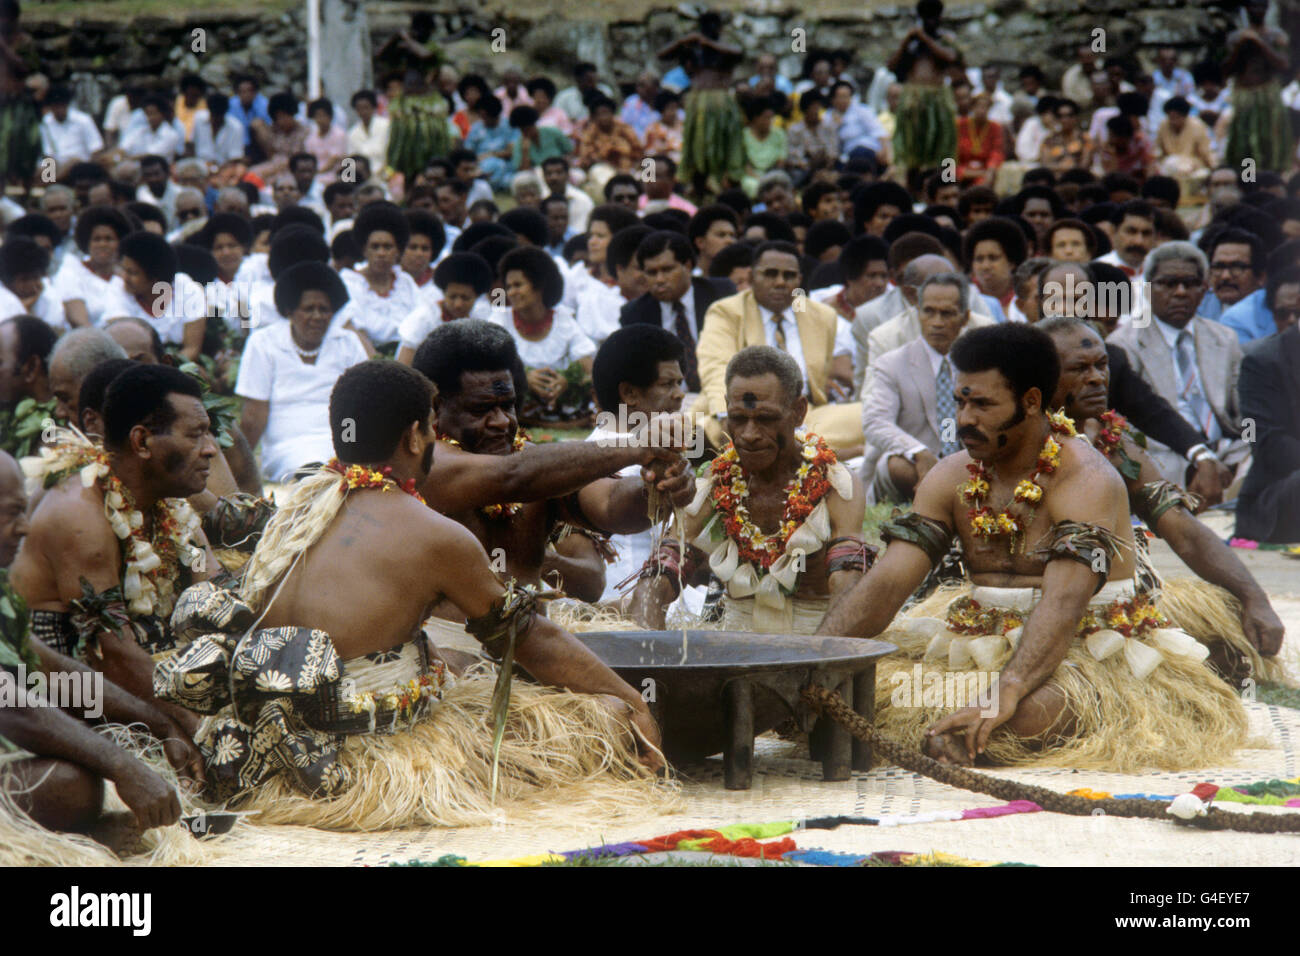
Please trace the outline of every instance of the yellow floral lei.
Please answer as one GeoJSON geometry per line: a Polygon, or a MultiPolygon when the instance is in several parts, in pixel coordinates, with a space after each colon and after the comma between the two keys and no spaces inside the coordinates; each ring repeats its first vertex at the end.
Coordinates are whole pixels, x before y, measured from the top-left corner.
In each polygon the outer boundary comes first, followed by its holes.
{"type": "Polygon", "coordinates": [[[1039,479],[1054,472],[1060,464],[1060,445],[1053,436],[1052,431],[1073,437],[1076,433],[1072,420],[1059,411],[1048,416],[1052,426],[1037,460],[1034,473],[1030,478],[1021,480],[1015,485],[1011,503],[995,513],[984,501],[991,487],[985,462],[975,460],[966,465],[971,477],[960,488],[963,498],[971,507],[968,514],[973,536],[989,538],[1010,535],[1009,551],[1014,554],[1018,545],[1023,549],[1023,536],[1033,512],[1045,493],[1039,479]],[[1023,506],[1013,511],[1015,504],[1023,506]]]}

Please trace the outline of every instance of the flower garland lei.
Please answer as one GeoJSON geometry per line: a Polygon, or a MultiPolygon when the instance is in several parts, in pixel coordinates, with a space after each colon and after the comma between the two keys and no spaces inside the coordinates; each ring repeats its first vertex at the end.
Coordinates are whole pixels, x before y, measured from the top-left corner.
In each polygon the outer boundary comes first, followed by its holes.
{"type": "Polygon", "coordinates": [[[811,513],[817,503],[832,488],[826,472],[836,459],[823,439],[812,433],[796,431],[796,438],[802,442],[801,463],[794,478],[785,488],[786,502],[778,532],[765,535],[752,520],[747,505],[749,487],[734,444],[730,444],[711,464],[713,483],[711,495],[716,510],[721,514],[727,535],[737,543],[740,560],[753,562],[766,570],[781,556],[790,537],[811,513]]]}
{"type": "MultiPolygon", "coordinates": [[[[1140,474],[1140,465],[1130,457],[1124,449],[1123,439],[1129,428],[1126,418],[1114,410],[1109,410],[1099,415],[1099,421],[1102,427],[1092,445],[1109,459],[1118,458],[1117,466],[1122,475],[1132,480],[1137,479],[1140,474]]],[[[1052,428],[1057,429],[1055,417],[1052,428]]],[[[1069,433],[1073,434],[1072,427],[1069,433]]]]}
{"type": "MultiPolygon", "coordinates": [[[[503,517],[513,517],[523,506],[519,503],[485,505],[479,509],[484,516],[495,519],[503,517]]],[[[517,452],[523,449],[530,439],[523,429],[517,429],[512,444],[512,452],[517,452]]],[[[457,447],[463,447],[458,440],[446,436],[438,435],[438,440],[457,447]]]]}
{"type": "MultiPolygon", "coordinates": [[[[985,463],[977,460],[966,465],[971,478],[961,486],[962,497],[970,505],[968,516],[974,536],[990,538],[1006,535],[1011,536],[1010,551],[1015,553],[1017,542],[1021,543],[1030,517],[1045,493],[1039,479],[1055,472],[1060,462],[1060,445],[1050,432],[1037,459],[1033,476],[1018,482],[1013,491],[1012,502],[996,513],[983,501],[991,488],[985,463]],[[1015,511],[1011,508],[1018,503],[1023,509],[1015,511]]],[[[1060,412],[1049,415],[1051,431],[1072,436],[1076,434],[1072,420],[1060,412]]]]}
{"type": "Polygon", "coordinates": [[[340,491],[345,494],[349,489],[396,487],[415,498],[421,503],[426,503],[417,489],[415,478],[410,478],[400,484],[391,477],[392,468],[386,465],[378,471],[359,464],[344,464],[334,457],[325,467],[344,476],[344,482],[340,487],[340,491]]]}
{"type": "Polygon", "coordinates": [[[203,550],[192,541],[200,526],[200,518],[184,499],[172,498],[161,499],[154,505],[152,538],[144,533],[144,515],[135,508],[130,491],[112,471],[108,453],[88,443],[84,448],[65,447],[55,450],[54,454],[73,452],[73,458],[59,470],[46,475],[44,485],[50,487],[77,471],[83,488],[99,485],[104,497],[104,514],[120,544],[123,562],[122,593],[130,613],[136,615],[169,615],[174,606],[176,577],[181,567],[201,568],[203,550]]]}

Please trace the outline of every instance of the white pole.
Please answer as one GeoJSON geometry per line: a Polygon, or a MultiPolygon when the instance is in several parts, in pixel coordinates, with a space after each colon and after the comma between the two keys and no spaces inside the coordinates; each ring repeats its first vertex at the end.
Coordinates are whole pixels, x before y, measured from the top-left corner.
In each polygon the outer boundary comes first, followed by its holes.
{"type": "Polygon", "coordinates": [[[308,96],[312,99],[319,98],[322,94],[322,87],[320,63],[320,5],[319,0],[307,0],[306,7],[306,13],[308,40],[307,48],[308,58],[308,96]]]}

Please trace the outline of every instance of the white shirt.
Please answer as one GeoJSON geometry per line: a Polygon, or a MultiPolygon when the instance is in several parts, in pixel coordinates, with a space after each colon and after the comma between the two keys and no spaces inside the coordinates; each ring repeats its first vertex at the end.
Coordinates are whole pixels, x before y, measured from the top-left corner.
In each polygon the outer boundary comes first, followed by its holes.
{"type": "Polygon", "coordinates": [[[111,99],[107,107],[103,124],[104,130],[109,131],[120,132],[128,122],[131,112],[128,97],[124,94],[119,94],[111,99]]]}
{"type": "Polygon", "coordinates": [[[199,159],[220,164],[243,157],[245,130],[243,124],[233,116],[227,114],[220,130],[214,139],[210,116],[207,110],[200,110],[195,114],[193,127],[194,131],[195,156],[199,159]]]}
{"type": "MultiPolygon", "coordinates": [[[[399,324],[398,341],[402,347],[417,349],[434,329],[443,323],[441,315],[442,290],[438,290],[435,284],[434,290],[438,292],[438,299],[431,301],[427,299],[409,313],[399,324]]],[[[493,311],[487,296],[483,295],[477,298],[471,308],[468,318],[491,321],[493,311]]]]}
{"type": "Polygon", "coordinates": [[[1051,134],[1036,114],[1026,119],[1016,137],[1015,144],[1016,158],[1022,162],[1034,164],[1038,162],[1043,141],[1051,134]]]}
{"type": "Polygon", "coordinates": [[[70,107],[65,120],[61,124],[50,111],[44,115],[40,126],[42,147],[46,155],[52,156],[59,165],[71,161],[89,161],[91,156],[104,148],[104,142],[92,118],[86,113],[70,107]]]}
{"type": "MultiPolygon", "coordinates": [[[[650,556],[653,542],[651,529],[630,534],[611,535],[610,539],[617,553],[616,562],[606,568],[606,588],[600,600],[607,601],[619,599],[620,593],[615,586],[642,568],[650,556]]],[[[587,437],[587,441],[616,441],[627,438],[618,433],[607,431],[598,427],[587,437]]],[[[641,466],[633,464],[625,467],[617,473],[618,477],[639,476],[641,466]]]]}
{"type": "Polygon", "coordinates": [[[575,317],[582,331],[599,347],[620,326],[620,311],[627,301],[618,286],[607,286],[598,282],[591,282],[584,285],[578,295],[575,317]]]}
{"type": "Polygon", "coordinates": [[[360,262],[355,269],[345,269],[340,274],[354,307],[352,323],[367,334],[376,345],[398,341],[399,327],[403,319],[420,304],[420,296],[414,280],[398,266],[393,266],[394,282],[388,293],[382,296],[375,292],[362,272],[367,265],[360,262]]]}
{"type": "Polygon", "coordinates": [[[122,279],[115,273],[107,280],[103,279],[87,267],[77,253],[70,253],[64,259],[53,280],[54,292],[61,302],[80,300],[84,303],[91,325],[100,325],[106,318],[115,317],[106,313],[107,307],[125,294],[122,279]]]}
{"type": "Polygon", "coordinates": [[[347,368],[366,360],[365,351],[356,335],[340,326],[336,319],[322,341],[315,364],[308,364],[301,359],[292,341],[289,322],[282,322],[254,331],[245,344],[235,391],[242,398],[269,402],[269,412],[266,429],[261,440],[261,458],[263,474],[272,481],[284,481],[297,468],[307,463],[328,461],[334,454],[328,409],[330,394],[338,378],[347,368]]]}
{"type": "MultiPolygon", "coordinates": [[[[1121,317],[1121,324],[1127,324],[1142,314],[1144,298],[1146,293],[1146,283],[1142,273],[1142,268],[1140,264],[1133,276],[1129,278],[1131,289],[1131,310],[1129,315],[1121,317]]],[[[1130,268],[1119,255],[1117,250],[1113,249],[1108,254],[1098,257],[1097,261],[1104,262],[1125,270],[1130,268]]]]}
{"type": "MultiPolygon", "coordinates": [[[[802,345],[793,309],[784,311],[781,328],[785,341],[785,350],[798,365],[806,393],[808,375],[802,345]]],[[[760,304],[758,308],[764,327],[767,344],[774,348],[779,348],[776,336],[777,330],[773,312],[760,304]]]]}
{"type": "Polygon", "coordinates": [[[136,298],[128,294],[123,286],[117,288],[115,297],[106,301],[103,319],[128,316],[144,319],[156,329],[165,344],[181,345],[185,326],[193,321],[206,319],[207,312],[205,288],[183,272],[177,272],[172,285],[170,301],[158,305],[159,316],[140,305],[136,298]]]}
{"type": "Polygon", "coordinates": [[[387,166],[386,156],[388,147],[391,121],[387,117],[376,115],[372,117],[368,132],[359,121],[347,130],[347,146],[349,155],[357,154],[365,156],[369,160],[372,172],[377,173],[387,166]]]}
{"type": "Polygon", "coordinates": [[[576,234],[586,231],[589,217],[595,207],[595,203],[587,194],[570,183],[566,183],[564,197],[568,201],[569,213],[569,226],[576,234]]]}
{"type": "Polygon", "coordinates": [[[597,350],[594,342],[583,332],[572,312],[562,305],[557,305],[553,311],[552,328],[546,337],[539,341],[531,341],[524,338],[515,327],[512,310],[507,308],[493,308],[489,320],[506,328],[514,339],[520,356],[525,366],[529,368],[550,368],[560,373],[576,361],[594,355],[597,350]]]}
{"type": "Polygon", "coordinates": [[[184,140],[170,124],[163,122],[155,131],[146,123],[142,125],[129,126],[122,136],[119,146],[129,157],[137,158],[146,155],[159,155],[171,163],[184,149],[184,140]]]}
{"type": "Polygon", "coordinates": [[[162,209],[169,228],[174,225],[175,211],[175,203],[181,189],[173,180],[167,179],[161,198],[155,195],[148,185],[142,183],[137,187],[136,200],[156,206],[162,209]]]}

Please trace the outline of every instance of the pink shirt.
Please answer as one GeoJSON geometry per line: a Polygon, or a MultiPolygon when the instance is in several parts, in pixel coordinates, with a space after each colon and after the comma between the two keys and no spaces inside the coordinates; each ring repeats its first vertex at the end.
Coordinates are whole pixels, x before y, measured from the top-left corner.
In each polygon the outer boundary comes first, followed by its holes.
{"type": "MultiPolygon", "coordinates": [[[[676,193],[672,193],[666,202],[666,208],[681,210],[694,217],[697,211],[697,207],[676,193]]],[[[646,208],[650,199],[644,194],[639,197],[638,204],[638,210],[643,212],[646,208]]]]}
{"type": "Polygon", "coordinates": [[[316,157],[320,173],[317,178],[323,183],[331,183],[335,177],[333,172],[325,172],[333,163],[347,154],[347,135],[345,129],[333,124],[324,136],[319,136],[316,124],[312,123],[304,142],[304,150],[316,157]]]}

